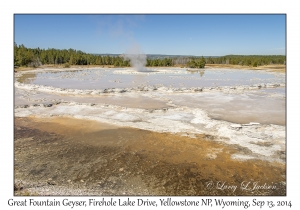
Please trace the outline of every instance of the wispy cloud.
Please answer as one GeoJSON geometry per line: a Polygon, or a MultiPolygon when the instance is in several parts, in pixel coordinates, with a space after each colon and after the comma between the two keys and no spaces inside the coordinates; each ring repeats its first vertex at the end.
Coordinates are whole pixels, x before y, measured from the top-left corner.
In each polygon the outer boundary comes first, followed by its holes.
{"type": "Polygon", "coordinates": [[[138,27],[144,21],[145,17],[144,15],[101,15],[96,17],[97,19],[97,31],[99,35],[106,34],[107,34],[115,38],[124,37],[131,39],[134,37],[134,28],[138,27]]]}

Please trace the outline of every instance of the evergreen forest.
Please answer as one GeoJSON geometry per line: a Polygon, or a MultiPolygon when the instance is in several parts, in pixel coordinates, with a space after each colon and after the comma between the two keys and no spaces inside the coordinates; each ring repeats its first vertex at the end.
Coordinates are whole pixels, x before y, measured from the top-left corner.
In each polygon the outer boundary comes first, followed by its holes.
{"type": "MultiPolygon", "coordinates": [[[[51,48],[47,49],[33,48],[28,48],[23,45],[24,44],[18,45],[14,42],[14,67],[37,67],[43,65],[62,65],[65,67],[69,67],[73,65],[112,65],[115,67],[130,67],[130,61],[124,58],[124,55],[103,55],[86,53],[79,50],[71,49],[57,49],[51,48]]],[[[232,55],[208,57],[184,56],[169,56],[163,56],[152,58],[148,57],[147,59],[146,66],[152,67],[167,66],[183,66],[191,68],[204,68],[206,64],[228,64],[235,65],[252,66],[254,67],[271,64],[286,64],[286,55],[232,55]]]]}

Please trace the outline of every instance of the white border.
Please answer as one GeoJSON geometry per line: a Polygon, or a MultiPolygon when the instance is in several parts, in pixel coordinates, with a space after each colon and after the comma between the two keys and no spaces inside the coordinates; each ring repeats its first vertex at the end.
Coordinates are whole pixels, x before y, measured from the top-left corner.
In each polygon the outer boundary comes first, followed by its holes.
{"type": "MultiPolygon", "coordinates": [[[[299,129],[297,118],[299,115],[299,94],[297,86],[299,79],[299,40],[299,8],[295,1],[286,1],[286,2],[270,0],[260,0],[244,1],[236,0],[224,1],[220,0],[216,1],[192,1],[188,0],[175,2],[176,1],[163,1],[159,0],[145,1],[117,1],[113,0],[105,1],[67,1],[55,0],[49,1],[25,0],[16,0],[12,1],[1,1],[0,5],[1,25],[0,39],[2,68],[0,87],[2,99],[1,108],[1,145],[0,149],[1,159],[1,178],[0,184],[1,196],[0,203],[1,209],[15,208],[13,207],[8,207],[7,202],[9,198],[13,198],[13,68],[13,14],[18,13],[125,13],[220,13],[276,13],[287,14],[287,117],[287,156],[288,160],[287,181],[287,197],[258,197],[257,200],[292,200],[292,209],[299,209],[298,189],[300,189],[300,185],[297,179],[299,176],[299,150],[299,139],[297,133],[299,129]]],[[[252,200],[254,197],[237,197],[240,199],[252,200]]],[[[238,198],[224,197],[229,200],[238,198]]],[[[74,200],[80,200],[80,197],[75,197],[74,200]]],[[[211,208],[205,208],[201,207],[201,209],[213,209],[211,208]]],[[[55,207],[61,209],[66,209],[62,207],[55,207]]],[[[18,200],[24,199],[19,196],[18,200]]],[[[152,199],[160,199],[156,197],[152,199]]]]}

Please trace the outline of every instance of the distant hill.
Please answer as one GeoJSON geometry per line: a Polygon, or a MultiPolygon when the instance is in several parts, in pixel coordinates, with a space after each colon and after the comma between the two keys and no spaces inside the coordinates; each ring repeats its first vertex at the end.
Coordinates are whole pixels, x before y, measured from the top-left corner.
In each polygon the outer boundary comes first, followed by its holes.
{"type": "Polygon", "coordinates": [[[106,53],[102,54],[96,53],[91,53],[92,55],[99,56],[107,56],[114,57],[118,57],[122,54],[112,54],[106,53]]]}
{"type": "MultiPolygon", "coordinates": [[[[147,58],[152,59],[160,59],[169,58],[184,57],[203,57],[201,56],[187,55],[173,55],[157,54],[146,54],[147,58]]],[[[98,56],[103,56],[118,57],[122,57],[126,54],[111,54],[105,53],[107,54],[92,54],[98,56]]],[[[222,57],[220,56],[203,56],[204,58],[208,58],[209,57],[213,58],[222,57]]]]}

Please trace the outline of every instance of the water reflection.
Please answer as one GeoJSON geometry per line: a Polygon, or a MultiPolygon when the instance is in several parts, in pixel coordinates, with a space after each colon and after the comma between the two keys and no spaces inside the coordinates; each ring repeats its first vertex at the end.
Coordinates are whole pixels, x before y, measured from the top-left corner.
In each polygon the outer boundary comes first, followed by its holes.
{"type": "Polygon", "coordinates": [[[196,73],[200,73],[199,74],[201,78],[204,74],[205,72],[205,70],[189,70],[188,68],[187,72],[193,75],[196,73]]]}
{"type": "Polygon", "coordinates": [[[17,81],[21,83],[29,84],[36,80],[37,74],[35,73],[26,73],[28,74],[23,74],[21,77],[17,78],[17,81]]]}

